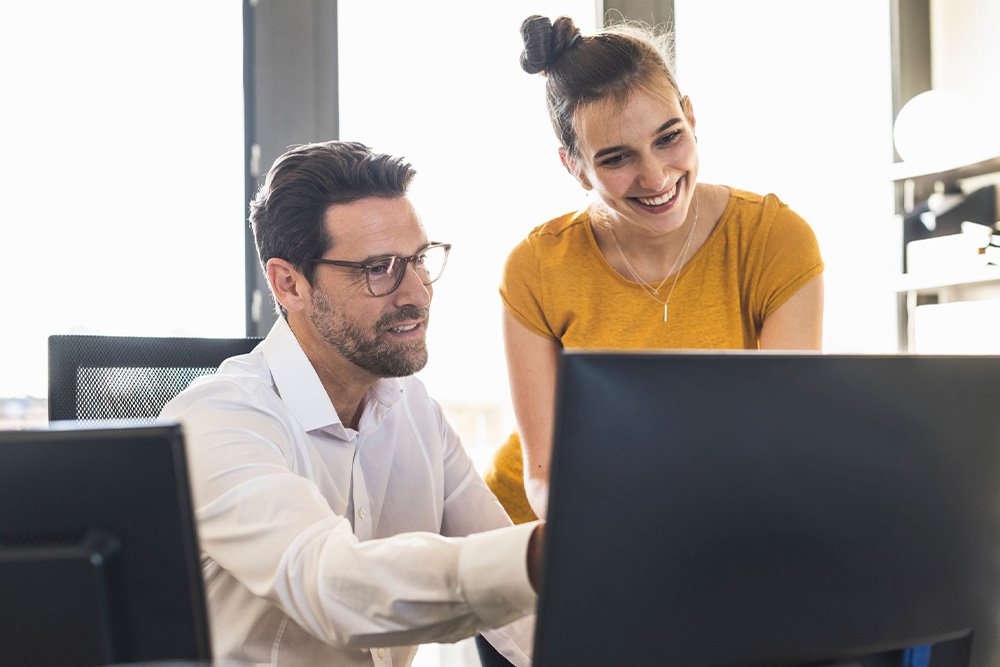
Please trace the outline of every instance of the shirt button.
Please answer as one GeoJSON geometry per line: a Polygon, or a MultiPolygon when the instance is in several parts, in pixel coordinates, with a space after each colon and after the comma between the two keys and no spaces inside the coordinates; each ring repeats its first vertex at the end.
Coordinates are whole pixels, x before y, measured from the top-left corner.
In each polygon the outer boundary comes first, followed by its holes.
{"type": "Polygon", "coordinates": [[[377,650],[377,654],[379,658],[384,658],[385,654],[385,650],[384,648],[380,648],[377,650]]]}
{"type": "Polygon", "coordinates": [[[364,508],[361,508],[358,513],[360,517],[362,519],[366,517],[366,512],[364,508]]]}

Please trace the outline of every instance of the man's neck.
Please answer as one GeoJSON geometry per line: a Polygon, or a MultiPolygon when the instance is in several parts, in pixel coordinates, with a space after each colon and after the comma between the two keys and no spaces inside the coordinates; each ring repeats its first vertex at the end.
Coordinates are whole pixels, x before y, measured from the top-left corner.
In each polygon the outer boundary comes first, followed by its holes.
{"type": "Polygon", "coordinates": [[[317,374],[343,425],[357,430],[364,407],[365,397],[369,388],[378,378],[363,370],[340,355],[322,338],[311,324],[296,317],[292,314],[288,319],[289,326],[317,374]]]}

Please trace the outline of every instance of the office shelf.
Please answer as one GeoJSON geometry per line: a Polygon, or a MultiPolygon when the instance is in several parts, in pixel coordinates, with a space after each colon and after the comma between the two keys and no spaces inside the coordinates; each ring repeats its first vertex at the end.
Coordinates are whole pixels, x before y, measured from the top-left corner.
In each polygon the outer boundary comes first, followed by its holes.
{"type": "Polygon", "coordinates": [[[951,287],[996,282],[1000,283],[1000,266],[985,266],[963,271],[950,271],[937,273],[915,274],[902,274],[896,278],[896,293],[921,292],[929,292],[951,287]]]}
{"type": "Polygon", "coordinates": [[[891,165],[891,179],[897,183],[909,180],[915,181],[918,189],[923,189],[931,186],[937,181],[950,182],[1000,171],[1000,153],[993,153],[972,161],[955,161],[932,163],[926,161],[920,162],[902,162],[891,165]]]}
{"type": "MultiPolygon", "coordinates": [[[[982,298],[983,288],[990,294],[1000,285],[1000,267],[981,265],[959,270],[899,275],[894,283],[898,299],[900,350],[914,351],[913,313],[920,301],[919,296],[942,292],[946,301],[982,298]]],[[[905,206],[913,205],[914,199],[922,200],[935,190],[935,184],[941,182],[947,191],[956,191],[960,181],[975,177],[993,175],[1000,181],[1000,148],[990,147],[978,155],[968,156],[968,161],[936,162],[903,162],[892,165],[890,173],[897,195],[897,213],[902,214],[905,206]]],[[[903,246],[910,240],[904,227],[903,246]]]]}

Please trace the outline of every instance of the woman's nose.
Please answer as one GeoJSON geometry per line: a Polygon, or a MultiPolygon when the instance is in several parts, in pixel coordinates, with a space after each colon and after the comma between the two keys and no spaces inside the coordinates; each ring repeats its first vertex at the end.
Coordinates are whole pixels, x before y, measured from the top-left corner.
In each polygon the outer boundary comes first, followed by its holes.
{"type": "Polygon", "coordinates": [[[639,177],[639,186],[651,193],[656,193],[660,192],[666,188],[670,180],[670,171],[668,166],[664,162],[652,158],[648,158],[642,161],[639,177]]]}

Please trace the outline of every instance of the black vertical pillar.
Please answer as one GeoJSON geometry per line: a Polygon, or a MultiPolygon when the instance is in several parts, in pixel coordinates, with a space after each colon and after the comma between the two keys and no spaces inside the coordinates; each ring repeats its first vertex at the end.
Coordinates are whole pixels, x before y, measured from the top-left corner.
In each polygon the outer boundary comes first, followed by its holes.
{"type": "MultiPolygon", "coordinates": [[[[339,138],[338,92],[337,0],[244,0],[244,79],[246,139],[245,162],[247,203],[256,191],[269,167],[289,146],[339,138]]],[[[257,258],[252,236],[247,228],[246,241],[246,335],[266,335],[276,317],[268,287],[257,258]]]]}

